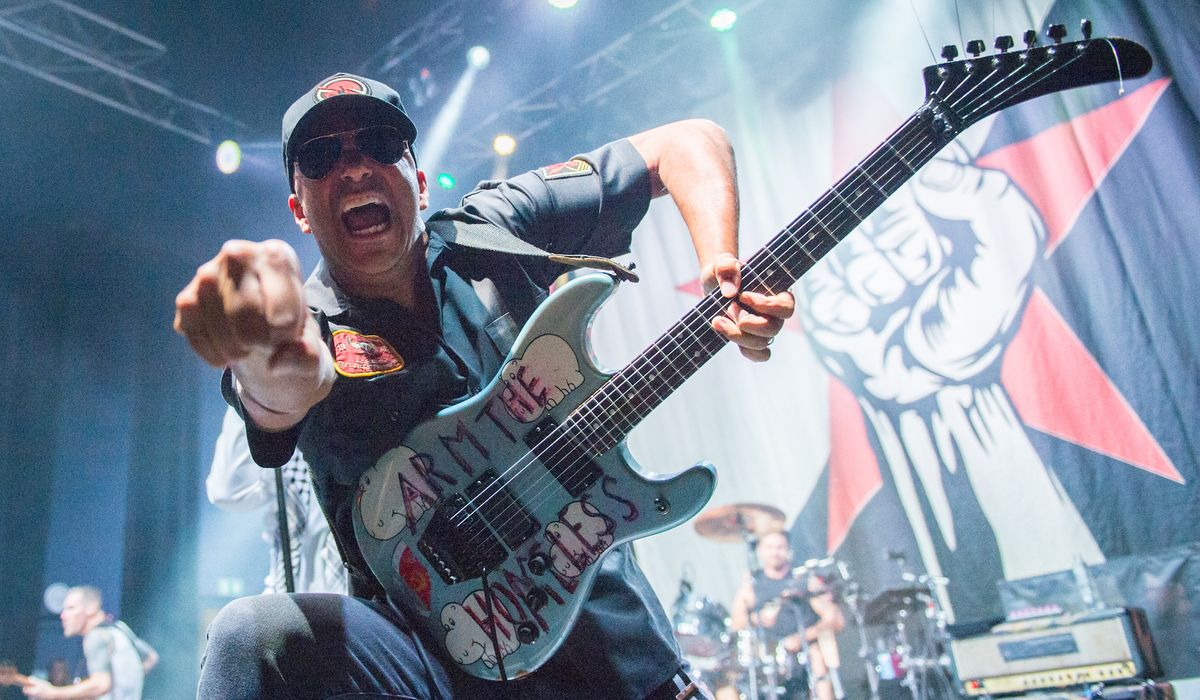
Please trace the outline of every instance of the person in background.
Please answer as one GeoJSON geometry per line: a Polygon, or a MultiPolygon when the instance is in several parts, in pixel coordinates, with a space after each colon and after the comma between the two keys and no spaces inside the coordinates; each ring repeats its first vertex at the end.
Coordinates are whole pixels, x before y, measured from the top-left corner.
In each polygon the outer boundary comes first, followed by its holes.
{"type": "MultiPolygon", "coordinates": [[[[232,511],[264,510],[263,538],[269,545],[269,570],[264,582],[264,593],[281,593],[286,591],[283,555],[279,525],[274,470],[261,468],[252,459],[246,437],[245,424],[233,409],[227,409],[216,444],[206,486],[209,501],[220,508],[232,511]]],[[[346,571],[311,483],[308,464],[297,449],[289,461],[282,466],[289,542],[295,592],[348,593],[346,571]]]]}
{"type": "Polygon", "coordinates": [[[68,700],[88,698],[97,698],[101,700],[140,700],[145,676],[158,662],[158,654],[151,646],[137,636],[122,622],[113,619],[102,607],[102,597],[99,590],[90,586],[75,586],[68,591],[60,616],[65,637],[83,636],[83,648],[89,675],[81,681],[60,687],[48,681],[30,677],[22,689],[27,697],[49,700],[68,700]]]}
{"type": "Polygon", "coordinates": [[[845,627],[844,615],[823,579],[809,572],[798,572],[793,569],[793,554],[787,533],[781,530],[762,534],[755,545],[760,570],[750,574],[735,596],[731,610],[732,628],[739,631],[760,628],[765,636],[764,641],[769,652],[779,649],[794,656],[807,647],[808,659],[808,672],[812,674],[816,697],[822,700],[832,700],[835,696],[826,655],[837,654],[833,636],[845,627]]]}

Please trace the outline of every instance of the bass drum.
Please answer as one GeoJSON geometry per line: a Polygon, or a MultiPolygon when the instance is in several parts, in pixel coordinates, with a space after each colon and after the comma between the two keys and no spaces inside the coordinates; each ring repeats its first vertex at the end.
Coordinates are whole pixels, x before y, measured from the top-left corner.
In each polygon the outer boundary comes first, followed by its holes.
{"type": "Polygon", "coordinates": [[[728,612],[724,606],[710,598],[693,596],[677,602],[673,611],[673,629],[683,654],[694,659],[715,659],[725,656],[730,647],[730,641],[728,612]]]}

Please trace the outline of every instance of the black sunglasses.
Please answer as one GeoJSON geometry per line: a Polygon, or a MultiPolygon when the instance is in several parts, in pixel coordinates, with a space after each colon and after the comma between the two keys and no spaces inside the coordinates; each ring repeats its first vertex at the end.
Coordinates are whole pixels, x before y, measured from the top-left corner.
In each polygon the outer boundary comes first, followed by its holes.
{"type": "Polygon", "coordinates": [[[391,165],[397,163],[403,156],[408,147],[408,143],[397,129],[391,126],[375,125],[354,130],[317,137],[306,142],[297,149],[293,161],[303,176],[310,180],[319,180],[325,177],[337,163],[342,153],[342,136],[350,135],[358,151],[383,165],[391,165]]]}

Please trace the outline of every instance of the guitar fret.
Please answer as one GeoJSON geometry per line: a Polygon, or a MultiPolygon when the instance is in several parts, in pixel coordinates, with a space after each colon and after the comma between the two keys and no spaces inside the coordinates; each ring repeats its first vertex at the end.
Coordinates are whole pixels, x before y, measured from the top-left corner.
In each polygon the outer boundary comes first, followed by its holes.
{"type": "MultiPolygon", "coordinates": [[[[463,489],[456,481],[453,493],[440,493],[432,509],[417,503],[425,517],[422,534],[416,535],[421,512],[398,534],[384,541],[355,527],[356,538],[372,572],[414,621],[423,621],[425,632],[452,645],[439,616],[427,613],[457,604],[492,640],[493,666],[484,659],[464,666],[466,672],[488,680],[519,676],[542,667],[573,625],[591,591],[590,578],[563,576],[554,559],[564,556],[581,575],[615,542],[637,538],[652,530],[646,523],[672,527],[688,509],[678,507],[668,518],[662,503],[655,503],[657,513],[639,523],[638,503],[623,498],[619,471],[597,458],[619,446],[630,430],[726,344],[710,323],[729,304],[717,292],[709,292],[660,338],[565,415],[545,416],[521,435],[528,451],[503,466],[499,458],[463,489]],[[629,509],[598,527],[581,526],[601,493],[629,509]],[[429,581],[416,591],[404,574],[421,567],[429,581]],[[550,526],[562,528],[568,539],[556,539],[550,526]]],[[[869,155],[747,260],[742,270],[744,290],[785,290],[816,264],[964,127],[1015,102],[1079,85],[1146,75],[1153,63],[1145,49],[1119,38],[993,56],[988,68],[982,60],[934,65],[925,70],[926,103],[869,155]]],[[[464,443],[461,415],[449,420],[441,417],[417,427],[404,439],[425,462],[410,465],[431,479],[443,479],[437,464],[463,466],[453,444],[489,455],[474,442],[464,443]]],[[[492,415],[494,394],[482,409],[470,406],[480,429],[497,430],[505,441],[516,442],[502,414],[492,415]]],[[[535,313],[545,326],[556,327],[558,307],[553,299],[535,313]]],[[[366,514],[361,499],[354,510],[364,527],[366,514]]],[[[699,499],[676,504],[699,508],[699,499]]],[[[620,454],[606,458],[624,465],[620,454]]]]}
{"type": "MultiPolygon", "coordinates": [[[[743,288],[774,293],[790,287],[885,200],[940,148],[926,122],[919,119],[920,111],[885,142],[848,173],[747,261],[743,268],[743,288]]],[[[575,410],[580,425],[574,429],[586,432],[582,439],[594,450],[617,445],[630,430],[724,346],[725,340],[711,328],[710,319],[722,312],[726,302],[715,292],[707,294],[691,311],[575,410]]]]}

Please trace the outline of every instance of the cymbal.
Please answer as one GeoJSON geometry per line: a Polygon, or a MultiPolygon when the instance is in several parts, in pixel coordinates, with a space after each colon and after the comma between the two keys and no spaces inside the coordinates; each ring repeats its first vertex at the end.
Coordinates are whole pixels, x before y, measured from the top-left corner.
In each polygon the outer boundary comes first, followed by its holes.
{"type": "Polygon", "coordinates": [[[694,528],[699,535],[708,539],[733,542],[744,540],[747,535],[758,535],[783,528],[785,516],[783,512],[777,508],[767,505],[750,503],[740,503],[713,507],[706,510],[695,519],[694,528]]]}

